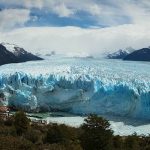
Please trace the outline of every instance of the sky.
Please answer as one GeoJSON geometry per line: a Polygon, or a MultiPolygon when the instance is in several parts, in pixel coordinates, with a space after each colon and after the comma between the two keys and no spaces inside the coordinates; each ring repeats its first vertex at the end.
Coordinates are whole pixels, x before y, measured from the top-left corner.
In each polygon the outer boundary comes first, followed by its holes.
{"type": "Polygon", "coordinates": [[[51,51],[55,51],[59,53],[66,53],[70,54],[74,53],[85,54],[101,54],[110,51],[115,51],[119,49],[124,49],[127,47],[132,47],[137,49],[150,46],[150,0],[10,0],[0,0],[0,42],[6,42],[13,43],[25,48],[27,50],[36,53],[36,52],[43,53],[48,53],[51,51]]]}

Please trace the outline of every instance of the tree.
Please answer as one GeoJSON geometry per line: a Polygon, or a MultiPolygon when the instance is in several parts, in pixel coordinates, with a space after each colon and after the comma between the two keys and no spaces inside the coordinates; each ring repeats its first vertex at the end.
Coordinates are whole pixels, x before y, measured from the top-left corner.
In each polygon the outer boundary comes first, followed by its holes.
{"type": "Polygon", "coordinates": [[[83,133],[81,135],[81,144],[83,148],[83,149],[88,150],[105,150],[112,149],[112,139],[113,133],[111,129],[109,128],[110,126],[109,122],[101,117],[99,117],[96,115],[90,115],[87,119],[86,117],[85,122],[81,127],[83,131],[83,133]]]}
{"type": "Polygon", "coordinates": [[[22,135],[22,133],[26,132],[28,130],[30,121],[26,116],[24,112],[20,111],[16,113],[14,117],[14,124],[16,131],[18,135],[22,135]]]}

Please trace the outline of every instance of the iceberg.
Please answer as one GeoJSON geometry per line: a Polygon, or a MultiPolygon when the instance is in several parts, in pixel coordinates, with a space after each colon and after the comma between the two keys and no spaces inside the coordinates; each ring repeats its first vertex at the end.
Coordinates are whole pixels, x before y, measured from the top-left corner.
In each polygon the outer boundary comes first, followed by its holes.
{"type": "Polygon", "coordinates": [[[101,114],[110,114],[116,116],[129,117],[134,118],[145,119],[149,119],[150,113],[150,63],[134,62],[124,62],[120,60],[90,59],[62,58],[54,57],[49,60],[40,61],[34,62],[29,62],[17,64],[13,64],[5,65],[0,67],[0,93],[3,93],[5,96],[5,101],[3,101],[3,105],[7,105],[11,107],[24,110],[28,112],[51,111],[61,111],[70,112],[75,114],[79,114],[83,115],[92,113],[101,114]]]}

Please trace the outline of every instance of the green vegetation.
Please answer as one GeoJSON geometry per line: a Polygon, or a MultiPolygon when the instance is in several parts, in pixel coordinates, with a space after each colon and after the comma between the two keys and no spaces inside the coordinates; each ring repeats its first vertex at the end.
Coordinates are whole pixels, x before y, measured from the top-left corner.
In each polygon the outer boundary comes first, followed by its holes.
{"type": "Polygon", "coordinates": [[[81,136],[81,144],[84,149],[89,150],[93,149],[93,145],[95,150],[108,150],[112,148],[111,146],[112,144],[113,133],[111,129],[109,129],[110,124],[109,123],[109,122],[101,117],[97,117],[96,115],[90,115],[86,120],[85,118],[85,122],[81,127],[81,128],[83,131],[82,135],[81,136]]]}
{"type": "Polygon", "coordinates": [[[20,111],[21,112],[17,112],[14,117],[14,126],[18,135],[22,135],[23,133],[27,132],[27,129],[28,131],[30,121],[26,116],[24,112],[20,111]]]}
{"type": "Polygon", "coordinates": [[[0,119],[0,149],[3,150],[21,150],[19,149],[26,150],[150,150],[150,136],[137,136],[135,133],[134,135],[121,137],[122,136],[113,136],[113,132],[110,128],[109,122],[103,118],[95,115],[90,115],[85,119],[85,123],[79,128],[70,127],[63,124],[59,125],[55,123],[51,123],[47,125],[35,123],[32,123],[26,116],[24,112],[18,112],[13,116],[6,120],[0,119]]]}

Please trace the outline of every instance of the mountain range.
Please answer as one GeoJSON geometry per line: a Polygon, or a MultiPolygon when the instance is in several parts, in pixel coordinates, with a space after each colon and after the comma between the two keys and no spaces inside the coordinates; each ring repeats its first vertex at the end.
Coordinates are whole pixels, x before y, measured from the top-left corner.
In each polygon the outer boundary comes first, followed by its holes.
{"type": "Polygon", "coordinates": [[[111,59],[120,59],[134,61],[150,61],[150,47],[146,48],[144,48],[137,50],[136,50],[132,48],[126,48],[125,50],[121,50],[121,49],[115,52],[107,54],[106,57],[106,58],[111,59]]]}
{"type": "Polygon", "coordinates": [[[39,60],[43,60],[43,59],[37,56],[33,55],[33,54],[28,52],[22,48],[16,45],[7,43],[1,43],[0,46],[0,65],[2,65],[12,63],[19,63],[28,61],[39,60]]]}

